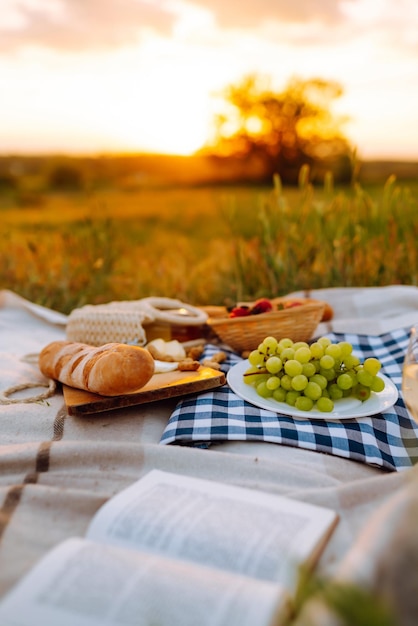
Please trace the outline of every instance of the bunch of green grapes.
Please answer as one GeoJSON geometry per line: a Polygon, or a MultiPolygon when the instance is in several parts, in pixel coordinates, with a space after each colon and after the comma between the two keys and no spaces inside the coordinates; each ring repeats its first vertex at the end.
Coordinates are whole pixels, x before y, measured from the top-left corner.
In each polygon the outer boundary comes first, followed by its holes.
{"type": "Polygon", "coordinates": [[[382,366],[377,358],[366,358],[363,364],[353,353],[353,346],[348,342],[332,343],[328,337],[322,337],[310,345],[305,342],[294,342],[288,338],[279,340],[268,335],[257,348],[250,353],[248,358],[250,366],[244,373],[244,382],[253,386],[261,397],[283,402],[302,411],[310,411],[313,407],[322,412],[331,412],[334,408],[334,401],[348,396],[352,396],[362,401],[368,400],[372,392],[381,392],[385,386],[383,379],[377,375],[382,366]]]}

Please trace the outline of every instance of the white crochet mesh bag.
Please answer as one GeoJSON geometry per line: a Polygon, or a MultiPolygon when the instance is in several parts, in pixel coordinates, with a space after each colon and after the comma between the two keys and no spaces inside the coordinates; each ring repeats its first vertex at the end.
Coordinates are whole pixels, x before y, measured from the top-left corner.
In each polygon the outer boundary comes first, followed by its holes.
{"type": "Polygon", "coordinates": [[[143,346],[146,342],[146,336],[140,315],[133,311],[116,309],[112,310],[107,310],[92,306],[88,308],[84,307],[75,310],[70,313],[68,320],[66,332],[68,340],[84,343],[97,346],[112,342],[123,343],[134,343],[143,346]]]}
{"type": "Polygon", "coordinates": [[[174,325],[195,325],[205,323],[208,316],[202,310],[177,300],[166,298],[151,297],[140,300],[113,302],[101,305],[86,305],[72,311],[68,318],[66,329],[66,336],[69,341],[79,342],[97,346],[112,342],[136,344],[142,346],[146,344],[147,340],[145,327],[156,321],[174,325]]]}

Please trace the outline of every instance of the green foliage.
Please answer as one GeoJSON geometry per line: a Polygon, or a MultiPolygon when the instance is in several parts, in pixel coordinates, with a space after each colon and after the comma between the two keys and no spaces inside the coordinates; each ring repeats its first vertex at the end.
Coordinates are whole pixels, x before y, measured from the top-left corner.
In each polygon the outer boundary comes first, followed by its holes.
{"type": "Polygon", "coordinates": [[[384,597],[380,594],[352,583],[340,582],[335,582],[328,580],[322,580],[308,572],[302,572],[300,583],[296,599],[295,611],[287,626],[317,626],[324,621],[328,621],[339,626],[396,626],[396,620],[392,611],[384,597]],[[317,615],[321,616],[319,622],[317,615]]]}
{"type": "MultiPolygon", "coordinates": [[[[244,242],[242,237],[236,240],[236,261],[237,282],[247,292],[241,296],[275,294],[295,290],[337,286],[368,286],[400,283],[418,284],[418,263],[416,243],[418,232],[418,226],[414,218],[417,208],[417,202],[408,189],[398,187],[394,179],[389,179],[380,195],[375,199],[363,188],[356,183],[348,190],[332,191],[332,186],[328,176],[325,187],[320,193],[309,183],[306,166],[300,171],[298,196],[290,202],[283,192],[276,176],[276,186],[258,210],[259,223],[254,237],[244,242]]],[[[234,219],[237,226],[240,216],[236,214],[234,219]]]]}
{"type": "Polygon", "coordinates": [[[396,622],[382,599],[367,590],[354,585],[330,585],[324,592],[325,600],[330,608],[340,617],[343,626],[395,626],[396,622]]]}
{"type": "Polygon", "coordinates": [[[418,224],[416,220],[418,200],[409,187],[399,185],[394,177],[390,177],[385,185],[367,189],[357,183],[347,187],[335,186],[331,176],[327,176],[323,187],[314,187],[310,181],[309,168],[300,171],[298,188],[284,187],[280,178],[275,175],[273,187],[146,189],[136,193],[111,190],[65,194],[44,193],[42,204],[1,209],[0,242],[0,288],[12,289],[31,300],[64,312],[86,303],[96,303],[158,295],[180,298],[194,304],[230,304],[236,301],[278,296],[298,290],[345,286],[376,286],[400,283],[418,285],[418,224]]]}

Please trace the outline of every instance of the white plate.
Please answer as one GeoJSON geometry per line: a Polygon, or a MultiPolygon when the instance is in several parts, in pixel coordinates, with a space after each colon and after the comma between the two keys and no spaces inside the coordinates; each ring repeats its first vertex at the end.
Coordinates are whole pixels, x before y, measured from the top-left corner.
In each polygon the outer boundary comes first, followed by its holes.
{"type": "Polygon", "coordinates": [[[398,398],[398,390],[392,381],[383,374],[378,374],[385,382],[384,391],[377,393],[372,392],[370,398],[363,402],[355,398],[349,397],[334,401],[334,411],[326,413],[313,409],[309,411],[302,411],[285,403],[279,402],[271,398],[263,398],[258,395],[254,387],[243,382],[243,374],[250,367],[247,359],[230,368],[227,374],[227,381],[231,389],[241,398],[258,407],[288,416],[307,419],[336,420],[350,419],[374,415],[393,406],[398,398]]]}

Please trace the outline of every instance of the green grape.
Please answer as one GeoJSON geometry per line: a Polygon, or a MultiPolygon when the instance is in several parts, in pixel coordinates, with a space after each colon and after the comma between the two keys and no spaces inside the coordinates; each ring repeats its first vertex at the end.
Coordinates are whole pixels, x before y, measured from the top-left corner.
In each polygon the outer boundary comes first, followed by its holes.
{"type": "Polygon", "coordinates": [[[371,387],[370,385],[371,390],[375,392],[379,392],[383,391],[385,387],[385,383],[383,379],[378,376],[374,376],[376,377],[373,377],[371,387]]]}
{"type": "Polygon", "coordinates": [[[306,387],[308,385],[308,381],[307,377],[302,374],[299,374],[291,378],[291,388],[297,391],[303,391],[306,387]]]}
{"type": "Polygon", "coordinates": [[[253,374],[250,376],[246,376],[246,378],[250,378],[249,384],[253,384],[255,386],[262,382],[266,382],[269,376],[269,374],[261,373],[257,374],[253,374]]]}
{"type": "Polygon", "coordinates": [[[346,356],[345,356],[343,361],[346,368],[348,369],[352,369],[359,366],[360,364],[360,359],[356,356],[351,354],[346,356]]]}
{"type": "Polygon", "coordinates": [[[307,342],[301,341],[297,341],[299,342],[294,342],[293,346],[294,350],[297,350],[302,347],[304,348],[308,348],[309,350],[309,345],[307,342]]]}
{"type": "Polygon", "coordinates": [[[314,358],[319,359],[324,355],[324,346],[317,342],[315,342],[310,345],[311,354],[314,358]]]}
{"type": "Polygon", "coordinates": [[[302,411],[310,411],[313,407],[314,403],[311,399],[303,395],[300,395],[296,400],[295,404],[295,408],[302,411]]]}
{"type": "Polygon", "coordinates": [[[363,367],[357,371],[357,378],[358,382],[364,386],[368,387],[372,387],[371,386],[373,380],[373,376],[370,372],[366,371],[363,367]]]}
{"type": "Polygon", "coordinates": [[[324,349],[331,344],[331,340],[327,337],[320,337],[317,341],[324,349]]]}
{"type": "Polygon", "coordinates": [[[280,355],[280,356],[283,362],[284,361],[289,360],[294,358],[294,352],[293,348],[289,347],[287,347],[283,349],[280,355]]]}
{"type": "Polygon", "coordinates": [[[335,363],[335,362],[334,358],[330,355],[325,355],[320,358],[320,365],[321,369],[325,370],[329,370],[334,367],[335,363]]]}
{"type": "Polygon", "coordinates": [[[322,396],[322,397],[318,399],[316,405],[319,411],[324,412],[332,412],[334,408],[334,404],[332,400],[329,398],[322,396]]]}
{"type": "Polygon", "coordinates": [[[285,402],[286,398],[287,391],[282,387],[279,387],[273,391],[273,399],[279,402],[285,402]]]}
{"type": "Polygon", "coordinates": [[[334,343],[327,337],[321,337],[309,346],[306,342],[294,342],[289,338],[283,338],[278,341],[274,336],[269,336],[247,357],[250,365],[244,376],[245,384],[253,385],[261,397],[272,397],[279,402],[286,402],[290,405],[305,411],[311,410],[315,403],[319,411],[330,412],[334,409],[334,402],[344,397],[355,397],[362,401],[367,400],[372,392],[381,392],[385,387],[384,380],[377,375],[381,367],[381,363],[377,358],[369,357],[361,364],[360,359],[353,354],[353,346],[347,341],[334,343]]]}
{"type": "Polygon", "coordinates": [[[332,367],[331,369],[322,369],[322,367],[319,371],[319,374],[326,378],[329,382],[334,380],[336,376],[336,373],[335,368],[332,367]]]}
{"type": "Polygon", "coordinates": [[[309,362],[312,356],[310,349],[307,347],[302,346],[295,350],[294,357],[296,360],[303,364],[305,364],[309,362]]]}
{"type": "Polygon", "coordinates": [[[245,370],[245,374],[259,373],[260,372],[260,368],[255,365],[251,365],[245,370]]]}
{"type": "Polygon", "coordinates": [[[278,342],[276,338],[271,336],[267,336],[263,341],[263,345],[267,348],[266,349],[272,353],[273,353],[277,350],[278,342]]]}
{"type": "Polygon", "coordinates": [[[342,355],[340,346],[337,344],[329,344],[325,349],[325,355],[329,355],[333,357],[335,361],[336,360],[340,359],[342,355]]]}
{"type": "Polygon", "coordinates": [[[257,394],[264,398],[268,398],[268,397],[272,396],[272,392],[273,391],[268,388],[266,382],[268,381],[264,381],[260,383],[256,386],[256,390],[257,394]]]}
{"type": "Polygon", "coordinates": [[[336,383],[338,387],[344,391],[345,390],[351,389],[353,386],[353,381],[350,375],[346,373],[343,373],[338,376],[336,383]]]}
{"type": "Polygon", "coordinates": [[[314,401],[318,400],[322,395],[322,390],[320,386],[315,382],[309,381],[305,388],[303,392],[305,396],[306,396],[314,401]]]}
{"type": "Polygon", "coordinates": [[[293,346],[293,342],[291,339],[287,338],[282,338],[278,343],[278,347],[281,349],[291,348],[293,346]]]}
{"type": "Polygon", "coordinates": [[[254,366],[250,366],[252,367],[247,368],[243,377],[244,383],[248,385],[249,385],[253,384],[255,376],[259,375],[259,368],[254,366]]]}
{"type": "Polygon", "coordinates": [[[341,351],[341,355],[343,358],[351,354],[353,349],[352,345],[348,342],[339,342],[339,346],[341,351]]]}
{"type": "Polygon", "coordinates": [[[357,371],[355,370],[349,369],[351,370],[347,370],[344,372],[350,376],[351,376],[353,383],[353,388],[357,383],[357,371]]]}
{"type": "Polygon", "coordinates": [[[272,374],[276,374],[281,371],[283,366],[282,361],[278,356],[270,356],[267,360],[265,364],[267,371],[272,374]]]}
{"type": "Polygon", "coordinates": [[[355,392],[355,397],[363,402],[369,398],[371,394],[371,391],[369,387],[365,387],[364,385],[358,384],[355,389],[354,394],[355,392]]]}
{"type": "Polygon", "coordinates": [[[258,350],[255,350],[251,351],[248,357],[248,360],[251,366],[259,366],[263,364],[264,364],[264,354],[258,350]]]}
{"type": "Polygon", "coordinates": [[[285,403],[291,406],[295,406],[296,401],[299,396],[300,398],[300,392],[295,390],[291,390],[286,393],[285,403]]]}
{"type": "Polygon", "coordinates": [[[280,385],[280,378],[279,378],[276,376],[271,376],[267,379],[266,384],[266,385],[268,389],[273,391],[279,387],[280,385]]]}
{"type": "Polygon", "coordinates": [[[294,359],[290,359],[286,361],[284,365],[284,369],[286,373],[287,374],[292,377],[302,374],[303,368],[302,363],[294,359]]]}
{"type": "Polygon", "coordinates": [[[328,384],[328,380],[323,376],[322,375],[317,373],[310,377],[310,381],[316,383],[320,386],[322,390],[326,389],[328,384]]]}
{"type": "Polygon", "coordinates": [[[292,385],[291,383],[292,379],[288,374],[284,374],[281,379],[281,387],[287,391],[292,389],[292,385]]]}
{"type": "Polygon", "coordinates": [[[373,357],[370,357],[365,360],[363,365],[364,369],[368,372],[373,376],[374,376],[379,372],[381,368],[381,364],[379,360],[373,357]]]}
{"type": "Polygon", "coordinates": [[[333,400],[337,400],[342,398],[343,396],[343,391],[336,383],[332,383],[328,388],[329,397],[333,400]]]}
{"type": "Polygon", "coordinates": [[[314,363],[312,362],[307,362],[309,363],[304,363],[302,369],[302,373],[309,378],[310,378],[316,374],[316,368],[314,363]]]}

